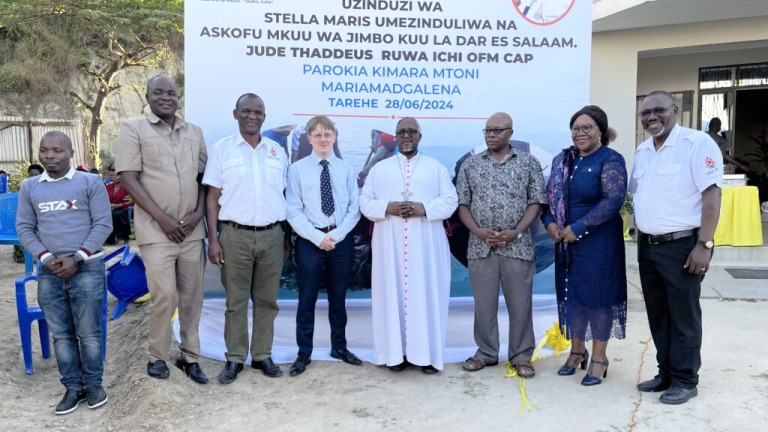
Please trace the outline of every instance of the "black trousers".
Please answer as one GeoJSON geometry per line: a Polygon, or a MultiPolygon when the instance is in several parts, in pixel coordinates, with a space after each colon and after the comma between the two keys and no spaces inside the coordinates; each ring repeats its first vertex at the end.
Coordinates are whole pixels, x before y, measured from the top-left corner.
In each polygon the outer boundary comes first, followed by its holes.
{"type": "Polygon", "coordinates": [[[315,306],[322,283],[325,282],[329,305],[328,316],[331,332],[331,349],[347,349],[345,333],[347,318],[345,303],[348,282],[354,261],[354,242],[351,233],[330,251],[323,251],[304,238],[298,237],[296,247],[297,272],[299,288],[299,295],[296,320],[296,336],[299,353],[310,356],[313,349],[313,340],[315,317],[315,306]]]}
{"type": "Polygon", "coordinates": [[[639,271],[650,329],[657,352],[657,359],[660,376],[674,385],[684,388],[695,388],[698,383],[698,371],[701,365],[702,313],[699,300],[703,276],[690,273],[683,267],[690,253],[697,243],[697,236],[691,236],[659,244],[649,244],[646,238],[641,238],[638,247],[639,271]]]}
{"type": "Polygon", "coordinates": [[[131,231],[130,222],[128,218],[128,209],[118,208],[120,209],[112,209],[112,216],[113,230],[107,239],[107,243],[113,243],[117,240],[122,241],[128,241],[131,231]]]}

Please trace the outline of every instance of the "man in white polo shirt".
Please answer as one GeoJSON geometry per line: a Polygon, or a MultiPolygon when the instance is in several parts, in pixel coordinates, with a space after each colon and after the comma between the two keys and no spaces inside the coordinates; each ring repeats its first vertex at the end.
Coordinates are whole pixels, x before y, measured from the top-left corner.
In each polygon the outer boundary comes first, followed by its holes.
{"type": "Polygon", "coordinates": [[[222,281],[227,295],[224,332],[226,348],[226,364],[219,376],[219,383],[226,384],[235,381],[248,355],[249,348],[247,311],[249,299],[253,301],[253,322],[250,342],[251,366],[262,371],[267,377],[278,377],[284,374],[272,360],[271,355],[275,319],[278,313],[277,297],[283,262],[284,221],[286,217],[286,206],[283,194],[288,163],[285,151],[279,144],[263,136],[260,131],[266,116],[264,101],[255,94],[246,93],[237,100],[233,114],[238,123],[240,133],[221,139],[211,149],[203,180],[209,187],[206,204],[209,246],[208,255],[211,262],[221,268],[222,281]]]}
{"type": "Polygon", "coordinates": [[[659,373],[652,379],[639,384],[638,389],[645,392],[665,391],[660,398],[660,402],[674,405],[684,403],[697,395],[698,371],[701,365],[702,315],[699,300],[701,282],[708,268],[712,253],[714,235],[719,217],[722,179],[722,155],[714,141],[705,133],[676,125],[677,106],[672,95],[664,91],[653,91],[645,98],[640,114],[642,126],[652,136],[637,148],[629,189],[634,195],[635,219],[640,233],[638,237],[638,258],[641,281],[650,328],[656,348],[659,373]]]}

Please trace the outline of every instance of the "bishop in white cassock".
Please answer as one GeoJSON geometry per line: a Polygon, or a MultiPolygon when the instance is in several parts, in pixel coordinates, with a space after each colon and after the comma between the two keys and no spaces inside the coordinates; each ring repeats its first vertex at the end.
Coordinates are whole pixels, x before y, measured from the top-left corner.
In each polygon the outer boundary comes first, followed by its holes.
{"type": "Polygon", "coordinates": [[[372,246],[372,312],[375,364],[385,364],[396,371],[405,369],[409,363],[421,366],[424,373],[431,374],[443,369],[443,352],[445,348],[451,273],[450,252],[443,221],[451,216],[458,204],[457,194],[446,168],[435,159],[417,153],[421,135],[418,123],[413,118],[403,118],[396,127],[399,154],[376,164],[369,173],[360,196],[360,211],[374,223],[372,246]]]}

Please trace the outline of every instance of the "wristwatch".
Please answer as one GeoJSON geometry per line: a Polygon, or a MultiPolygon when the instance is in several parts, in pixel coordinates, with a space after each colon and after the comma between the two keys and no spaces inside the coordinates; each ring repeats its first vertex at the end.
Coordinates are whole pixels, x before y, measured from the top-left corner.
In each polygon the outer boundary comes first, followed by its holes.
{"type": "Polygon", "coordinates": [[[73,259],[78,268],[81,268],[85,263],[85,259],[81,256],[79,254],[75,254],[74,256],[73,254],[73,259]]]}
{"type": "Polygon", "coordinates": [[[699,244],[703,246],[704,248],[708,249],[712,249],[715,245],[713,240],[703,241],[704,240],[699,240],[698,243],[699,244]]]}

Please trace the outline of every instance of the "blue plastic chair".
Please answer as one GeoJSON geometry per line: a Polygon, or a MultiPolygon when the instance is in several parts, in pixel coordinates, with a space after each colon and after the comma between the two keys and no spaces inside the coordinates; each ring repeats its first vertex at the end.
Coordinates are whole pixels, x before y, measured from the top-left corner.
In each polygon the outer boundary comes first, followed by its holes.
{"type": "Polygon", "coordinates": [[[120,261],[109,266],[106,270],[106,276],[107,289],[112,295],[118,299],[118,304],[111,316],[111,319],[117,319],[122,315],[127,307],[134,301],[149,293],[145,272],[145,267],[143,261],[139,255],[130,251],[130,245],[125,244],[108,255],[105,259],[105,263],[113,259],[122,254],[120,261]]]}
{"type": "MultiPolygon", "coordinates": [[[[29,306],[26,293],[26,283],[38,280],[37,274],[18,278],[15,283],[16,287],[16,300],[21,342],[26,375],[33,375],[32,341],[31,328],[32,322],[38,321],[39,334],[41,343],[42,358],[51,358],[49,329],[42,310],[39,306],[29,306]]],[[[101,316],[102,320],[102,343],[103,361],[106,361],[107,335],[107,294],[105,289],[103,297],[101,316]]]]}
{"type": "MultiPolygon", "coordinates": [[[[0,195],[0,245],[21,245],[16,230],[16,216],[18,204],[18,193],[4,193],[0,195]]],[[[32,269],[33,257],[25,250],[25,275],[32,275],[32,269]]]]}
{"type": "Polygon", "coordinates": [[[48,326],[42,310],[39,306],[29,306],[27,301],[26,288],[26,282],[37,281],[37,275],[35,275],[21,277],[16,280],[16,301],[22,348],[26,375],[33,375],[32,343],[31,326],[33,322],[37,320],[42,351],[42,357],[46,359],[51,357],[50,348],[50,340],[48,326]]]}

